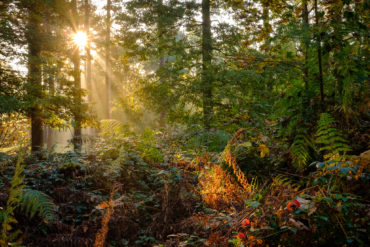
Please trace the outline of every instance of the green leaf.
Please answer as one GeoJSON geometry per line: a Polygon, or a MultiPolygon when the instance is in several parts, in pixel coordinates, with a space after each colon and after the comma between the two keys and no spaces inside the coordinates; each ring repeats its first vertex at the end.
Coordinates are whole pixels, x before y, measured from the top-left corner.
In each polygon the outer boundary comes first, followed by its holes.
{"type": "Polygon", "coordinates": [[[257,201],[252,201],[248,200],[247,203],[247,205],[252,207],[256,208],[260,206],[260,203],[257,201]]]}
{"type": "Polygon", "coordinates": [[[332,166],[328,168],[329,171],[332,170],[338,169],[340,167],[336,166],[332,166]]]}
{"type": "Polygon", "coordinates": [[[348,174],[350,169],[347,167],[341,167],[340,170],[340,172],[344,174],[348,174]]]}

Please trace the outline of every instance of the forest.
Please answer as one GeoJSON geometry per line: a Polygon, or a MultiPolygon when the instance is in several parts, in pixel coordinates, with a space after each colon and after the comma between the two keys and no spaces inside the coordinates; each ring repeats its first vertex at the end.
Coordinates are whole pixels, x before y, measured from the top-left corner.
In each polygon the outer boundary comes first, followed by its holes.
{"type": "Polygon", "coordinates": [[[369,74],[370,0],[0,0],[0,247],[16,246],[43,247],[165,247],[208,246],[212,247],[305,246],[367,246],[370,242],[370,86],[369,74]]]}

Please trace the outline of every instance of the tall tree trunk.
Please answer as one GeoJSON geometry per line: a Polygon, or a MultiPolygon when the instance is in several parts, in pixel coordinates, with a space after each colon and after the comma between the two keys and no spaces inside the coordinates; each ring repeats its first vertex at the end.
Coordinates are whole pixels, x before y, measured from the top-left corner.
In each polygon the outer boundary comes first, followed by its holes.
{"type": "MultiPolygon", "coordinates": [[[[45,81],[44,82],[45,86],[48,86],[48,94],[50,99],[54,97],[55,95],[55,69],[53,65],[53,63],[45,63],[43,67],[43,77],[45,81]]],[[[45,126],[44,127],[44,142],[46,142],[48,152],[49,151],[51,151],[53,144],[54,140],[54,135],[53,128],[49,125],[45,126]]],[[[50,27],[49,29],[47,23],[46,26],[46,32],[49,33],[51,32],[50,27]]]]}
{"type": "MultiPolygon", "coordinates": [[[[56,72],[53,64],[48,64],[49,74],[47,77],[47,82],[49,89],[49,93],[50,97],[54,97],[55,95],[55,76],[56,72]]],[[[48,124],[47,131],[47,141],[46,139],[47,144],[47,148],[50,152],[54,144],[54,129],[49,125],[48,124]]]]}
{"type": "Polygon", "coordinates": [[[107,90],[107,118],[110,119],[111,117],[111,83],[110,76],[111,78],[110,50],[110,39],[111,19],[111,12],[110,14],[111,8],[111,0],[107,0],[107,10],[106,23],[107,27],[106,34],[106,54],[105,61],[106,69],[105,78],[107,90]]]}
{"type": "Polygon", "coordinates": [[[30,110],[31,124],[31,151],[34,152],[40,151],[43,145],[43,131],[42,108],[38,100],[42,97],[41,72],[41,61],[40,57],[41,51],[41,40],[39,40],[41,24],[40,15],[36,13],[31,9],[29,9],[29,15],[27,29],[28,56],[28,79],[31,86],[29,93],[35,103],[30,110]]]}
{"type": "Polygon", "coordinates": [[[92,69],[91,64],[91,50],[90,31],[90,9],[89,0],[85,0],[84,2],[85,18],[85,23],[84,23],[86,35],[87,35],[86,55],[86,84],[88,92],[88,102],[91,103],[92,101],[92,93],[91,70],[92,69]]]}
{"type": "MultiPolygon", "coordinates": [[[[333,44],[334,42],[335,47],[345,47],[346,45],[344,41],[343,35],[346,31],[342,30],[342,15],[343,1],[341,4],[335,3],[330,3],[334,5],[332,15],[332,19],[334,31],[333,44]]],[[[344,78],[342,69],[338,65],[341,61],[342,57],[341,52],[335,52],[334,54],[334,58],[336,61],[336,65],[333,72],[334,76],[336,79],[336,90],[334,96],[334,100],[337,96],[338,101],[342,103],[343,105],[344,89],[344,78]]]]}
{"type": "Polygon", "coordinates": [[[324,93],[323,80],[322,61],[321,41],[321,30],[319,25],[318,6],[317,0],[315,0],[314,6],[315,12],[315,17],[317,32],[317,49],[318,63],[319,75],[318,77],[320,85],[320,89],[321,105],[321,106],[323,110],[324,104],[324,93]]]}
{"type": "MultiPolygon", "coordinates": [[[[82,144],[81,132],[81,107],[82,103],[81,94],[81,85],[80,62],[80,56],[79,52],[80,52],[79,48],[77,44],[75,44],[72,60],[73,64],[73,74],[75,90],[75,94],[74,97],[75,101],[74,120],[75,120],[74,127],[74,131],[73,144],[75,152],[80,152],[82,144]]],[[[75,24],[75,32],[77,32],[79,27],[79,21],[77,9],[77,5],[76,0],[73,0],[72,3],[73,4],[72,9],[72,14],[74,19],[77,20],[75,24]]]]}
{"type": "MultiPolygon", "coordinates": [[[[56,69],[53,62],[46,62],[43,71],[44,75],[43,77],[46,83],[44,83],[48,86],[48,90],[49,98],[53,98],[55,95],[55,81],[56,69]]],[[[44,133],[46,133],[46,139],[45,139],[48,151],[51,151],[52,148],[54,143],[54,134],[52,126],[48,125],[44,133]]],[[[50,15],[46,14],[44,24],[46,33],[52,33],[52,29],[49,18],[50,15]]],[[[50,49],[49,46],[48,49],[50,49]]]]}
{"type": "MultiPolygon", "coordinates": [[[[269,36],[270,28],[269,17],[270,19],[269,12],[269,1],[264,0],[263,2],[262,0],[262,6],[263,10],[262,14],[263,26],[263,36],[265,40],[264,42],[262,51],[267,55],[270,49],[269,48],[269,36]]],[[[273,84],[271,83],[266,83],[265,86],[267,92],[272,92],[273,86],[273,84]]],[[[265,68],[263,68],[263,71],[265,71],[265,68]]]]}
{"type": "Polygon", "coordinates": [[[204,125],[206,129],[210,129],[211,122],[213,113],[212,92],[212,75],[210,69],[211,69],[212,55],[212,42],[211,31],[210,8],[210,0],[202,0],[202,60],[202,80],[203,102],[203,117],[204,125]]]}
{"type": "MultiPolygon", "coordinates": [[[[88,103],[91,104],[92,102],[92,89],[93,91],[92,83],[92,79],[91,74],[92,76],[92,72],[91,59],[92,61],[91,52],[91,47],[90,26],[90,7],[89,0],[84,0],[84,6],[85,16],[84,25],[87,38],[86,51],[86,58],[85,75],[86,85],[88,92],[88,103]]],[[[88,135],[95,136],[95,132],[94,128],[88,126],[87,131],[88,131],[88,135]]]]}
{"type": "Polygon", "coordinates": [[[309,82],[309,67],[308,69],[309,53],[310,40],[309,29],[309,19],[308,2],[307,0],[303,0],[302,5],[303,3],[303,9],[302,13],[303,25],[304,33],[303,37],[304,49],[304,69],[303,67],[304,77],[305,89],[308,90],[309,82]]]}
{"type": "Polygon", "coordinates": [[[264,50],[263,48],[264,53],[267,53],[269,50],[269,35],[270,27],[269,18],[270,20],[269,11],[269,1],[264,0],[266,1],[262,2],[262,6],[263,10],[262,14],[263,24],[263,32],[265,36],[266,34],[266,39],[264,45],[264,50]]]}
{"type": "MultiPolygon", "coordinates": [[[[163,68],[165,64],[163,46],[163,35],[165,26],[162,20],[163,16],[164,13],[162,12],[163,8],[163,0],[158,0],[158,4],[157,13],[158,17],[157,18],[158,40],[158,44],[159,64],[159,69],[163,68]]],[[[165,127],[165,121],[167,112],[166,111],[166,107],[168,106],[164,106],[161,111],[159,123],[160,127],[165,127]]],[[[163,84],[164,80],[163,76],[161,76],[160,80],[163,84]]]]}

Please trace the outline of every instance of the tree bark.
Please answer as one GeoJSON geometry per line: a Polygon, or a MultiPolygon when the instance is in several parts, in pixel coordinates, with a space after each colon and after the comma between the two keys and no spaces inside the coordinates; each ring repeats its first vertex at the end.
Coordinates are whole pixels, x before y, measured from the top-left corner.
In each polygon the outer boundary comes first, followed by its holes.
{"type": "Polygon", "coordinates": [[[210,8],[210,0],[202,0],[202,71],[202,80],[203,102],[203,122],[206,129],[210,129],[212,118],[213,113],[212,92],[212,77],[210,69],[211,69],[212,57],[212,42],[211,31],[210,8]]]}
{"type": "Polygon", "coordinates": [[[107,119],[111,119],[111,83],[110,76],[111,70],[110,65],[111,67],[110,60],[110,42],[111,16],[111,12],[110,14],[111,8],[111,0],[107,0],[107,10],[106,23],[107,27],[106,34],[106,54],[105,61],[106,69],[105,78],[107,90],[107,119]]]}
{"type": "MultiPolygon", "coordinates": [[[[92,93],[93,89],[92,82],[92,70],[91,59],[92,61],[91,52],[91,47],[90,26],[90,5],[89,0],[85,0],[84,3],[85,16],[84,25],[87,38],[86,51],[86,56],[85,77],[88,96],[87,97],[88,104],[91,104],[93,100],[93,96],[92,93]]],[[[92,126],[87,128],[88,135],[93,136],[95,136],[95,130],[92,126]]]]}
{"type": "Polygon", "coordinates": [[[317,40],[316,38],[317,44],[317,49],[318,65],[319,73],[318,77],[320,85],[320,90],[321,106],[323,109],[324,105],[324,91],[323,80],[322,61],[321,40],[321,30],[319,26],[318,6],[317,0],[315,0],[314,4],[315,4],[314,8],[315,10],[315,17],[317,32],[317,40]]]}
{"type": "Polygon", "coordinates": [[[34,103],[30,110],[31,124],[31,151],[36,152],[41,150],[43,145],[43,128],[42,111],[42,107],[39,102],[42,96],[41,73],[41,61],[40,57],[41,51],[40,31],[41,19],[39,15],[33,9],[29,9],[29,13],[27,29],[27,35],[26,35],[28,46],[28,80],[30,85],[30,89],[29,93],[34,103]]]}
{"type": "MultiPolygon", "coordinates": [[[[164,56],[163,39],[163,34],[165,26],[161,18],[161,16],[162,18],[164,13],[162,13],[163,5],[163,0],[158,0],[157,17],[158,40],[158,44],[159,64],[159,69],[163,68],[165,64],[164,56]]],[[[166,108],[168,106],[164,106],[161,111],[159,123],[160,127],[165,127],[166,121],[165,121],[167,113],[166,108]]],[[[159,80],[163,83],[164,81],[163,75],[159,80]]]]}
{"type": "MultiPolygon", "coordinates": [[[[343,35],[346,31],[342,29],[342,12],[343,5],[341,6],[342,7],[335,10],[332,15],[334,25],[333,26],[334,30],[334,34],[333,41],[334,45],[338,47],[345,47],[346,45],[344,41],[343,40],[343,35]]],[[[339,102],[343,103],[344,85],[344,77],[342,73],[342,69],[338,68],[340,66],[336,65],[333,72],[335,79],[336,77],[336,90],[334,94],[334,100],[336,97],[339,102]]],[[[337,60],[338,61],[340,61],[341,57],[337,57],[336,53],[333,58],[337,60]]]]}
{"type": "Polygon", "coordinates": [[[266,39],[264,45],[264,50],[263,48],[264,53],[267,53],[269,50],[269,35],[268,33],[270,29],[270,25],[269,20],[270,19],[269,12],[269,1],[265,1],[262,3],[263,13],[262,11],[263,27],[263,31],[266,36],[267,34],[266,39]]]}
{"type": "Polygon", "coordinates": [[[308,66],[309,56],[309,48],[310,44],[309,35],[309,19],[308,2],[307,0],[303,0],[303,9],[302,14],[304,33],[303,39],[304,47],[304,66],[303,70],[304,74],[304,79],[305,89],[308,90],[309,82],[309,70],[308,66]]]}
{"type": "MultiPolygon", "coordinates": [[[[56,70],[53,64],[53,62],[46,62],[43,71],[44,75],[43,77],[46,82],[45,84],[48,86],[48,90],[49,98],[51,98],[55,96],[55,80],[56,70]]],[[[46,146],[48,151],[51,151],[54,143],[54,134],[52,126],[48,125],[45,129],[45,125],[44,127],[44,132],[46,135],[45,142],[46,140],[46,146]]],[[[46,14],[44,23],[46,33],[48,34],[52,33],[52,27],[49,18],[49,16],[50,15],[46,14]]],[[[51,50],[49,47],[47,49],[51,50]]]]}
{"type": "MultiPolygon", "coordinates": [[[[75,152],[81,152],[82,143],[81,132],[82,132],[81,127],[81,107],[82,103],[81,94],[81,82],[80,63],[80,59],[79,48],[77,44],[75,44],[72,60],[73,64],[73,74],[75,90],[75,94],[74,97],[75,101],[74,120],[75,121],[74,126],[74,131],[73,144],[75,152]]],[[[77,32],[79,27],[79,22],[78,18],[77,5],[76,0],[72,0],[72,12],[74,19],[77,19],[75,26],[75,32],[77,32]]]]}
{"type": "Polygon", "coordinates": [[[89,0],[85,0],[84,2],[85,16],[85,22],[84,24],[85,28],[85,32],[87,36],[86,55],[86,84],[88,92],[88,102],[91,103],[92,101],[92,93],[91,70],[92,69],[91,64],[91,50],[90,31],[90,9],[89,0]]]}

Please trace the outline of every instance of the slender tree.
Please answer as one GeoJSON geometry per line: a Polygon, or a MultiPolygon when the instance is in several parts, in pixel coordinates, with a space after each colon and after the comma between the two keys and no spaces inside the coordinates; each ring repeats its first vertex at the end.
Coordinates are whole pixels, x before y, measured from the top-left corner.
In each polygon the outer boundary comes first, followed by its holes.
{"type": "Polygon", "coordinates": [[[316,39],[317,45],[317,50],[318,66],[319,72],[318,76],[320,87],[320,91],[321,105],[323,108],[324,104],[324,92],[323,79],[322,60],[321,40],[321,29],[319,25],[318,6],[318,1],[316,0],[314,1],[315,17],[315,22],[317,30],[317,35],[316,39]]]}
{"type": "Polygon", "coordinates": [[[37,6],[29,5],[27,6],[28,14],[28,20],[26,28],[26,36],[28,47],[28,77],[30,88],[29,93],[30,97],[34,99],[32,107],[30,108],[31,126],[31,148],[32,152],[40,151],[43,145],[43,129],[42,110],[41,103],[42,91],[41,80],[42,76],[41,67],[41,47],[42,43],[40,42],[41,32],[41,27],[42,19],[41,15],[37,10],[37,6]]]}
{"type": "Polygon", "coordinates": [[[92,99],[92,84],[91,75],[92,71],[91,60],[91,46],[90,27],[90,5],[89,0],[84,0],[85,22],[84,20],[84,22],[85,32],[87,36],[86,53],[86,83],[88,91],[88,102],[91,103],[92,99]]]}
{"type": "Polygon", "coordinates": [[[202,0],[202,71],[202,80],[203,102],[203,122],[206,129],[210,129],[211,122],[213,113],[212,92],[212,75],[211,71],[212,55],[211,18],[210,20],[210,0],[202,0]]]}
{"type": "Polygon", "coordinates": [[[263,50],[266,54],[267,53],[269,49],[269,33],[271,29],[270,27],[270,23],[269,6],[269,1],[264,0],[263,2],[262,0],[262,6],[263,10],[262,14],[263,26],[263,33],[265,37],[265,41],[263,45],[263,50]]]}
{"type": "Polygon", "coordinates": [[[304,48],[304,66],[303,70],[304,74],[304,80],[305,88],[307,91],[309,84],[309,66],[308,68],[309,54],[310,41],[309,30],[309,20],[308,1],[306,0],[302,0],[302,14],[303,28],[304,34],[303,38],[304,48]]]}
{"type": "MultiPolygon", "coordinates": [[[[159,64],[159,69],[163,69],[165,65],[164,49],[163,44],[164,46],[164,35],[163,35],[165,31],[165,24],[163,20],[164,16],[163,15],[163,8],[164,8],[163,4],[163,0],[158,0],[157,11],[157,24],[158,40],[158,44],[159,64]]],[[[164,106],[160,114],[160,119],[159,123],[161,127],[165,127],[166,110],[166,106],[165,108],[164,106]]],[[[163,83],[164,82],[164,78],[162,75],[159,80],[163,83]]]]}
{"type": "MultiPolygon", "coordinates": [[[[81,83],[80,60],[80,52],[78,44],[75,44],[74,47],[72,56],[73,68],[73,74],[75,91],[74,98],[75,102],[74,117],[74,129],[73,144],[75,152],[80,152],[82,144],[81,132],[82,134],[81,125],[81,109],[82,105],[81,92],[80,94],[81,88],[81,83]]],[[[73,22],[72,21],[72,25],[75,33],[78,32],[79,26],[79,21],[77,8],[77,4],[76,0],[72,0],[72,20],[77,20],[73,22]]]]}
{"type": "Polygon", "coordinates": [[[111,21],[111,0],[107,0],[106,11],[107,11],[106,18],[106,45],[105,49],[106,53],[105,60],[105,79],[107,90],[107,118],[110,119],[111,117],[111,72],[110,53],[110,49],[111,21]]]}

